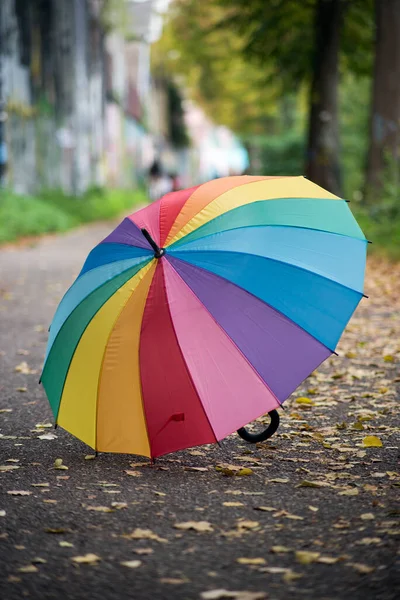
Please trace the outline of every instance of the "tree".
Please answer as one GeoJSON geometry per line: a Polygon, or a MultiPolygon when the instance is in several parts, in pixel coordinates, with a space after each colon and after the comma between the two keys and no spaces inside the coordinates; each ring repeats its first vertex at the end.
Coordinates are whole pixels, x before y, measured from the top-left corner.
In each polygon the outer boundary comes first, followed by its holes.
{"type": "Polygon", "coordinates": [[[288,95],[294,95],[305,87],[309,89],[309,129],[306,171],[313,180],[332,191],[339,192],[339,158],[337,92],[340,66],[345,72],[366,73],[371,63],[372,35],[372,0],[309,0],[305,3],[292,0],[204,0],[200,3],[192,0],[176,0],[177,14],[173,22],[174,28],[179,23],[179,36],[175,28],[177,41],[183,47],[187,65],[193,59],[193,67],[199,74],[195,87],[200,90],[203,98],[215,94],[212,100],[204,103],[210,109],[218,109],[212,114],[227,113],[230,106],[235,107],[234,113],[239,123],[233,117],[230,124],[242,124],[250,105],[258,101],[258,108],[253,111],[252,132],[267,133],[268,119],[262,97],[269,96],[268,104],[269,116],[276,115],[288,95]],[[228,95],[236,93],[236,100],[225,101],[224,92],[228,95]],[[340,48],[339,43],[341,29],[343,34],[340,48]]]}
{"type": "Polygon", "coordinates": [[[341,195],[341,180],[339,162],[338,86],[339,76],[339,59],[340,37],[344,13],[344,4],[342,0],[318,0],[315,15],[314,35],[315,39],[313,52],[312,77],[310,93],[308,139],[306,163],[306,171],[307,177],[333,193],[341,195]]]}
{"type": "Polygon", "coordinates": [[[271,125],[277,112],[276,104],[277,86],[272,83],[265,85],[266,68],[262,70],[256,65],[249,63],[242,51],[243,41],[237,33],[230,28],[214,29],[215,24],[222,18],[226,11],[217,5],[215,0],[176,0],[171,6],[169,18],[163,30],[163,36],[152,48],[153,71],[158,75],[175,77],[186,89],[191,98],[199,104],[213,120],[232,129],[242,135],[262,133],[271,125]]]}
{"type": "Polygon", "coordinates": [[[375,57],[372,99],[370,122],[370,142],[367,163],[366,188],[366,197],[367,203],[371,203],[377,199],[382,191],[383,181],[388,168],[393,167],[393,177],[398,191],[399,179],[400,119],[400,0],[376,0],[375,4],[376,18],[376,34],[375,57]]]}

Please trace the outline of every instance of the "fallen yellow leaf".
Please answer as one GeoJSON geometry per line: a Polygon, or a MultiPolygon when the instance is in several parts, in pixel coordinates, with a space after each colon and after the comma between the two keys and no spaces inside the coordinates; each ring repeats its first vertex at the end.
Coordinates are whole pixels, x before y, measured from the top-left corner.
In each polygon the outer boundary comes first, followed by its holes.
{"type": "Polygon", "coordinates": [[[365,447],[382,447],[383,445],[382,441],[376,436],[366,436],[362,441],[362,445],[365,447]]]}
{"type": "Polygon", "coordinates": [[[160,543],[168,543],[168,540],[160,537],[149,529],[144,529],[136,528],[131,534],[127,534],[122,537],[125,537],[131,539],[148,539],[156,541],[160,543]]]}
{"type": "Polygon", "coordinates": [[[22,573],[33,573],[38,572],[38,568],[35,566],[31,564],[23,567],[21,567],[17,570],[22,573]]]}
{"type": "Polygon", "coordinates": [[[259,526],[259,522],[247,520],[241,520],[237,522],[237,527],[240,529],[255,529],[259,526]]]}
{"type": "Polygon", "coordinates": [[[81,564],[97,564],[101,559],[102,558],[97,555],[92,553],[88,553],[88,554],[80,556],[71,557],[71,559],[74,563],[81,564]]]}
{"type": "Polygon", "coordinates": [[[105,506],[86,506],[86,510],[91,511],[107,513],[113,512],[114,511],[110,508],[105,506]]]}
{"type": "Polygon", "coordinates": [[[295,554],[296,561],[300,563],[300,564],[307,565],[317,561],[317,560],[320,556],[320,552],[300,551],[296,551],[295,554]]]}
{"type": "Polygon", "coordinates": [[[320,556],[317,560],[318,563],[327,564],[334,564],[336,563],[340,560],[339,557],[332,557],[324,556],[320,556]]]}
{"type": "Polygon", "coordinates": [[[291,549],[285,546],[276,545],[271,547],[270,551],[274,553],[280,554],[281,553],[287,553],[291,551],[291,549]]]}
{"type": "Polygon", "coordinates": [[[236,560],[239,564],[252,565],[262,565],[266,563],[265,559],[260,557],[256,558],[246,558],[242,557],[244,558],[237,558],[236,560]]]}
{"type": "Polygon", "coordinates": [[[360,573],[364,574],[368,574],[373,572],[375,570],[374,568],[362,563],[346,563],[347,566],[350,566],[360,573]]]}
{"type": "Polygon", "coordinates": [[[296,399],[296,403],[298,404],[305,405],[315,405],[315,402],[309,398],[307,397],[300,397],[296,399]]]}
{"type": "Polygon", "coordinates": [[[130,568],[137,568],[142,565],[142,561],[138,560],[129,560],[131,561],[126,561],[120,562],[121,565],[130,568]]]}

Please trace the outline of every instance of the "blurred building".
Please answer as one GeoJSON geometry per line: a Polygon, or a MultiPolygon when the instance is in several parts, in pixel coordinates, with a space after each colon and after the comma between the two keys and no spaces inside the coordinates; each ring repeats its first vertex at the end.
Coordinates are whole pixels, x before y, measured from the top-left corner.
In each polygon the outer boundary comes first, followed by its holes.
{"type": "Polygon", "coordinates": [[[152,78],[150,67],[151,45],[162,33],[163,16],[168,8],[169,0],[127,0],[119,2],[103,0],[0,0],[0,114],[7,117],[0,125],[0,158],[6,162],[5,183],[17,192],[31,193],[46,189],[62,188],[65,192],[79,195],[92,186],[131,187],[145,183],[148,171],[154,159],[159,159],[165,171],[179,175],[182,187],[214,177],[243,171],[247,166],[245,153],[231,132],[224,128],[215,127],[199,108],[188,102],[183,102],[183,111],[173,82],[160,78],[152,78]],[[191,143],[190,148],[185,137],[184,126],[188,130],[191,143]]]}

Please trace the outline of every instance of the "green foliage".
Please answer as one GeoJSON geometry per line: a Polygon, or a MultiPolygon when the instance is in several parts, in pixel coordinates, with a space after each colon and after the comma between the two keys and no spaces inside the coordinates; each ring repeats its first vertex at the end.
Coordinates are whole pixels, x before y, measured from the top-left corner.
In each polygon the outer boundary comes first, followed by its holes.
{"type": "Polygon", "coordinates": [[[164,28],[162,39],[152,47],[153,70],[166,76],[179,79],[179,83],[184,85],[190,97],[216,122],[231,128],[238,133],[263,133],[263,120],[272,118],[276,110],[275,106],[277,85],[265,85],[265,74],[268,68],[265,64],[262,69],[248,62],[244,57],[242,51],[243,40],[234,32],[228,29],[220,30],[212,29],[215,24],[223,15],[225,11],[218,6],[216,0],[176,0],[171,6],[169,19],[164,28]]]}
{"type": "Polygon", "coordinates": [[[305,143],[304,136],[297,131],[292,131],[285,134],[271,136],[255,137],[248,141],[249,153],[255,155],[258,163],[257,174],[262,175],[280,175],[291,176],[302,175],[304,172],[304,161],[305,143]]]}
{"type": "MultiPolygon", "coordinates": [[[[271,72],[265,71],[266,81],[273,81],[277,78],[282,90],[290,90],[301,81],[308,82],[312,74],[315,36],[314,27],[315,14],[318,0],[309,0],[303,3],[296,0],[239,0],[214,0],[214,2],[225,9],[225,13],[216,26],[221,30],[228,28],[234,31],[244,39],[243,52],[247,58],[262,67],[269,64],[271,72]]],[[[341,41],[342,70],[360,74],[370,73],[372,62],[372,52],[374,33],[374,0],[342,0],[344,7],[344,20],[341,41]]]]}
{"type": "Polygon", "coordinates": [[[344,191],[344,197],[350,200],[358,196],[363,188],[364,175],[368,142],[371,81],[369,77],[357,77],[349,74],[344,76],[339,92],[339,102],[340,110],[339,115],[341,146],[340,160],[343,171],[344,191]]]}
{"type": "Polygon", "coordinates": [[[38,197],[32,196],[21,196],[5,190],[0,192],[0,243],[16,240],[21,237],[41,235],[45,233],[60,232],[70,229],[82,223],[101,220],[108,220],[119,216],[126,211],[133,209],[135,205],[145,203],[147,199],[144,190],[120,190],[97,188],[93,188],[80,198],[68,196],[58,190],[45,192],[38,197]]]}
{"type": "Polygon", "coordinates": [[[52,206],[36,197],[26,196],[18,196],[10,192],[2,191],[0,197],[0,243],[14,240],[20,237],[36,235],[53,232],[61,232],[73,227],[76,223],[72,216],[66,213],[56,206],[52,206]]]}
{"type": "Polygon", "coordinates": [[[366,204],[361,193],[355,197],[357,201],[351,204],[350,206],[366,236],[372,243],[370,251],[377,254],[382,254],[394,260],[400,260],[400,164],[388,155],[384,174],[382,190],[379,198],[370,204],[366,204]]]}
{"type": "Polygon", "coordinates": [[[393,260],[400,261],[400,211],[398,206],[396,210],[392,205],[388,215],[382,210],[379,215],[371,214],[366,208],[361,205],[350,205],[355,216],[366,237],[372,242],[372,246],[369,248],[369,252],[380,255],[386,256],[393,260]],[[395,214],[396,218],[391,218],[389,214],[395,214]]]}

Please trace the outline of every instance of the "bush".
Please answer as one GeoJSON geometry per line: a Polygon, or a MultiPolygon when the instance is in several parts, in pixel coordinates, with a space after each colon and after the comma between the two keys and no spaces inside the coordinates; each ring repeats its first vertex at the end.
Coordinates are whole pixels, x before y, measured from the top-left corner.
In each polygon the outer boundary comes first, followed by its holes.
{"type": "Polygon", "coordinates": [[[0,243],[12,241],[24,236],[35,236],[47,233],[60,232],[70,229],[82,223],[101,220],[108,220],[119,216],[126,211],[133,210],[135,206],[146,202],[146,193],[142,190],[120,190],[97,188],[92,188],[81,197],[71,197],[58,190],[43,192],[39,197],[18,195],[10,191],[0,191],[0,243]]]}
{"type": "Polygon", "coordinates": [[[305,138],[303,134],[297,131],[292,131],[286,134],[252,138],[249,149],[250,153],[257,156],[260,166],[257,170],[257,175],[277,175],[294,176],[304,174],[305,138]]]}
{"type": "Polygon", "coordinates": [[[57,206],[52,206],[36,197],[26,196],[18,196],[10,192],[2,191],[0,197],[0,243],[14,240],[20,237],[40,235],[45,233],[65,231],[77,224],[77,221],[70,215],[61,210],[57,206]]]}

